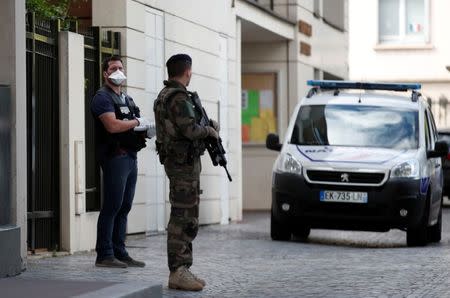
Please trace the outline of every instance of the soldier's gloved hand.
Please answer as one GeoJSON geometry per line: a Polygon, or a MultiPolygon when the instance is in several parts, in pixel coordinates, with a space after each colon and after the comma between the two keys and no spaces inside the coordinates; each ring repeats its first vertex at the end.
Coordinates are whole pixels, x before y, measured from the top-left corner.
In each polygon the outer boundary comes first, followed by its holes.
{"type": "Polygon", "coordinates": [[[220,125],[217,121],[210,119],[210,124],[218,133],[220,130],[220,125]]]}
{"type": "Polygon", "coordinates": [[[147,138],[151,139],[153,137],[156,135],[156,128],[155,123],[150,123],[150,124],[147,128],[147,138]]]}
{"type": "Polygon", "coordinates": [[[205,127],[207,128],[208,132],[208,136],[211,137],[216,138],[214,139],[219,139],[219,135],[217,131],[212,127],[210,126],[205,127]]]}
{"type": "Polygon", "coordinates": [[[134,127],[134,131],[146,131],[151,124],[149,120],[147,118],[143,117],[139,118],[135,118],[138,120],[139,124],[138,126],[134,127]]]}

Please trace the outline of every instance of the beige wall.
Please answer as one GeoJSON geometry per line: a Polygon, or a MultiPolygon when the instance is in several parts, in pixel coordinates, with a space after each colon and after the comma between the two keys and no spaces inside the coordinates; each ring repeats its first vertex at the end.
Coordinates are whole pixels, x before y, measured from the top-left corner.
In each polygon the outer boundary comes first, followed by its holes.
{"type": "Polygon", "coordinates": [[[430,42],[421,44],[401,45],[386,46],[385,44],[378,44],[378,0],[350,0],[349,5],[350,22],[349,27],[349,48],[350,78],[353,79],[394,81],[398,80],[436,82],[450,81],[450,74],[445,67],[450,64],[450,41],[448,31],[450,24],[448,13],[450,9],[450,1],[440,0],[430,1],[430,42]]]}
{"type": "MultiPolygon", "coordinates": [[[[200,224],[227,223],[228,219],[237,220],[242,218],[241,153],[240,128],[240,99],[239,92],[240,73],[237,64],[239,59],[237,36],[237,19],[233,9],[228,1],[213,2],[208,0],[172,1],[140,0],[120,0],[112,2],[108,0],[93,0],[93,23],[122,33],[122,47],[127,75],[127,91],[135,100],[141,109],[143,115],[153,120],[153,101],[163,86],[162,80],[167,78],[164,62],[172,55],[178,53],[188,53],[193,59],[193,75],[189,89],[198,92],[211,119],[220,119],[223,144],[227,152],[228,166],[234,182],[228,183],[223,168],[213,167],[207,153],[202,158],[203,169],[201,179],[202,190],[200,210],[200,224]]],[[[128,233],[161,231],[165,229],[170,211],[168,181],[155,153],[154,139],[138,155],[139,175],[134,204],[129,216],[128,233]]]]}
{"type": "Polygon", "coordinates": [[[272,200],[271,191],[272,169],[277,153],[269,150],[262,146],[248,147],[244,146],[243,151],[243,185],[244,183],[243,191],[243,210],[269,210],[271,206],[271,198],[272,200]]]}

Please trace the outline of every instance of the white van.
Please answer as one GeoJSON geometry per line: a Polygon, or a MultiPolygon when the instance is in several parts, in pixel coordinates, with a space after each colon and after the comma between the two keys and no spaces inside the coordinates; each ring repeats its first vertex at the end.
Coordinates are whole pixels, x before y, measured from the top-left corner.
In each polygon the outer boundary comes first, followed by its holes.
{"type": "Polygon", "coordinates": [[[441,240],[442,219],[442,198],[443,178],[441,157],[448,155],[448,144],[439,141],[433,116],[427,103],[418,92],[420,84],[365,83],[340,81],[307,81],[312,88],[296,107],[286,133],[284,143],[280,144],[278,136],[270,133],[266,141],[267,149],[281,151],[273,167],[272,192],[271,237],[275,240],[289,240],[292,235],[303,240],[307,238],[312,228],[376,231],[384,232],[394,228],[406,230],[408,246],[421,246],[441,240]]]}

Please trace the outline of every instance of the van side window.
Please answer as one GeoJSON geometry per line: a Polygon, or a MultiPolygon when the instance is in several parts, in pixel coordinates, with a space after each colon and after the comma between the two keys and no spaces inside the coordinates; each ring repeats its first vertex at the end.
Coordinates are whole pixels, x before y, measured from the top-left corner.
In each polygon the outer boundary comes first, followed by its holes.
{"type": "Polygon", "coordinates": [[[434,134],[434,139],[436,142],[439,138],[438,131],[436,126],[436,122],[433,115],[432,111],[430,110],[429,112],[430,118],[432,125],[432,129],[434,133],[433,136],[434,134]]]}
{"type": "Polygon", "coordinates": [[[425,110],[424,124],[425,138],[426,144],[426,148],[427,150],[431,150],[431,136],[429,124],[428,110],[425,110]]]}

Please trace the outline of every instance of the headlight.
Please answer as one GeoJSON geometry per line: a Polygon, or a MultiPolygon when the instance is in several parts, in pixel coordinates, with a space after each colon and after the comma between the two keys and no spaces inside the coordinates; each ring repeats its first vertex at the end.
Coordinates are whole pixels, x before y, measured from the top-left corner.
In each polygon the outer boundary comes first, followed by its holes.
{"type": "Polygon", "coordinates": [[[393,167],[391,173],[391,177],[398,178],[419,178],[419,162],[416,160],[410,160],[397,165],[393,167]]]}
{"type": "Polygon", "coordinates": [[[301,175],[302,173],[302,169],[301,165],[291,154],[287,153],[286,153],[279,157],[277,166],[277,170],[280,172],[284,172],[296,174],[301,175]]]}

